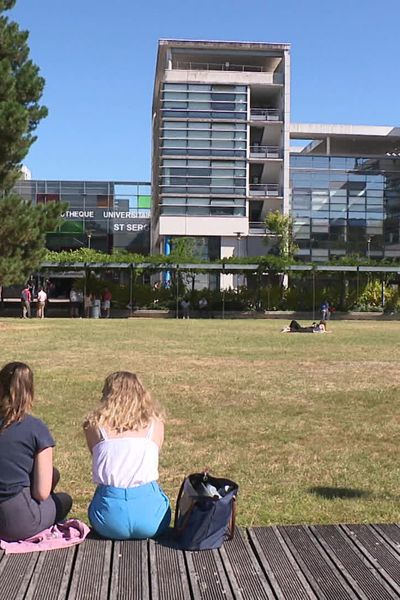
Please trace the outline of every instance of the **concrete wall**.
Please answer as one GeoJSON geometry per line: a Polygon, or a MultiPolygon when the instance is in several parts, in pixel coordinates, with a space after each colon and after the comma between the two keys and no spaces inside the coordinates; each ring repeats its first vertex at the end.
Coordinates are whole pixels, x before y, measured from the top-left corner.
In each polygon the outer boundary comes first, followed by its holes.
{"type": "Polygon", "coordinates": [[[248,219],[245,217],[236,217],[204,216],[175,216],[161,215],[159,221],[159,235],[166,235],[189,236],[235,236],[239,231],[243,235],[248,235],[248,219]]]}

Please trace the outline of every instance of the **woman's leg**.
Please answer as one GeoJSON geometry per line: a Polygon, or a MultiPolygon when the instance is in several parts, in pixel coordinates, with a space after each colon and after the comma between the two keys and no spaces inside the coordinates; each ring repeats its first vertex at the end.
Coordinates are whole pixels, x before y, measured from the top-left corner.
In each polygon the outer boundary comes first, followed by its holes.
{"type": "Polygon", "coordinates": [[[54,493],[55,488],[59,482],[60,478],[60,474],[57,468],[53,466],[53,477],[51,491],[51,496],[56,506],[56,522],[64,520],[67,515],[70,511],[73,503],[72,498],[69,494],[62,492],[54,493]]]}
{"type": "Polygon", "coordinates": [[[44,502],[38,502],[31,497],[30,488],[25,488],[18,494],[0,504],[0,538],[9,541],[17,541],[26,539],[35,535],[53,525],[56,521],[57,510],[55,503],[51,495],[44,502]]]}

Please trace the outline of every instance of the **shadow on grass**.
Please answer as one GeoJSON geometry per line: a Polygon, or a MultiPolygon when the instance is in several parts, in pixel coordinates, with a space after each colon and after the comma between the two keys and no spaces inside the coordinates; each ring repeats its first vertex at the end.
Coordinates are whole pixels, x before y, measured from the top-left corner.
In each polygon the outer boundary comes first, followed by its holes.
{"type": "Polygon", "coordinates": [[[331,500],[340,498],[341,499],[349,499],[366,498],[371,496],[370,492],[364,490],[348,488],[336,487],[318,487],[312,487],[307,490],[310,493],[331,500]]]}

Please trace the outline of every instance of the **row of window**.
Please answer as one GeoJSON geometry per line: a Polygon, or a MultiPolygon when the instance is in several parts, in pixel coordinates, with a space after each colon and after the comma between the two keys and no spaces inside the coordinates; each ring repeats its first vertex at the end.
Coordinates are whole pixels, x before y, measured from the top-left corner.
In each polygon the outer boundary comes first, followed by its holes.
{"type": "MultiPolygon", "coordinates": [[[[400,171],[400,158],[378,157],[374,158],[368,157],[335,157],[312,155],[291,155],[290,160],[290,164],[291,168],[318,169],[318,168],[331,169],[338,169],[346,171],[358,171],[365,169],[367,175],[369,170],[383,171],[387,170],[400,171]],[[381,168],[384,164],[385,169],[381,168]]],[[[381,174],[378,171],[377,175],[381,174]]]]}
{"type": "Polygon", "coordinates": [[[188,91],[222,93],[247,93],[247,87],[242,85],[234,85],[212,84],[183,83],[182,83],[163,83],[163,92],[172,91],[188,91]]]}
{"type": "MultiPolygon", "coordinates": [[[[355,189],[343,187],[334,189],[324,188],[316,188],[312,189],[308,188],[296,188],[292,189],[292,196],[315,197],[327,198],[330,197],[345,197],[349,196],[354,197],[382,197],[383,195],[392,194],[388,190],[384,190],[380,188],[373,188],[355,189]]],[[[396,191],[393,195],[398,195],[396,191]]]]}
{"type": "Polygon", "coordinates": [[[246,200],[242,199],[232,198],[219,198],[213,197],[209,198],[193,197],[186,197],[179,196],[175,197],[163,197],[160,205],[167,206],[180,206],[184,205],[199,206],[221,206],[244,207],[246,204],[246,200]]]}
{"type": "Polygon", "coordinates": [[[182,168],[190,167],[210,168],[214,169],[223,168],[244,169],[246,166],[246,162],[241,160],[218,160],[196,159],[183,159],[178,158],[174,159],[166,159],[162,160],[162,167],[184,167],[182,168]]]}
{"type": "Polygon", "coordinates": [[[187,121],[189,120],[174,121],[164,120],[162,125],[164,129],[186,129],[195,130],[220,131],[247,131],[247,125],[242,123],[220,122],[214,122],[210,123],[201,121],[187,121]]]}
{"type": "Polygon", "coordinates": [[[187,139],[181,140],[173,139],[175,140],[162,140],[162,148],[174,148],[178,149],[183,148],[202,148],[225,149],[239,149],[246,150],[246,141],[240,140],[198,140],[194,139],[186,140],[187,139]]]}
{"type": "Polygon", "coordinates": [[[226,216],[245,216],[245,208],[221,207],[208,207],[188,206],[182,207],[160,206],[160,215],[177,216],[226,216]]]}
{"type": "Polygon", "coordinates": [[[162,106],[163,109],[171,109],[199,111],[211,110],[214,111],[247,112],[247,106],[245,103],[213,102],[203,101],[205,102],[193,101],[174,101],[163,101],[162,106]]]}
{"type": "Polygon", "coordinates": [[[226,195],[233,194],[242,196],[246,196],[246,187],[241,185],[236,186],[222,185],[197,185],[193,184],[183,185],[171,185],[161,184],[161,194],[203,194],[207,195],[218,194],[226,195]]]}
{"type": "Polygon", "coordinates": [[[209,149],[211,148],[203,149],[196,148],[190,147],[192,148],[162,148],[162,156],[195,156],[213,157],[246,158],[246,150],[229,149],[209,149]]]}
{"type": "Polygon", "coordinates": [[[175,118],[197,118],[208,119],[231,120],[247,120],[247,111],[245,112],[235,111],[237,112],[227,112],[216,110],[209,111],[205,110],[191,110],[169,109],[162,109],[164,117],[175,118]]]}
{"type": "Polygon", "coordinates": [[[229,186],[242,187],[244,190],[246,186],[246,179],[238,177],[183,177],[161,176],[161,185],[163,186],[167,185],[184,186],[198,186],[207,187],[211,186],[215,187],[222,186],[224,187],[229,186]]]}
{"type": "Polygon", "coordinates": [[[161,138],[165,140],[168,139],[195,139],[218,140],[246,140],[246,131],[220,131],[198,130],[174,130],[164,129],[161,138]]]}
{"type": "MultiPolygon", "coordinates": [[[[332,210],[323,214],[327,219],[357,219],[362,218],[374,220],[382,220],[384,213],[381,209],[375,212],[365,211],[357,211],[353,210],[341,211],[332,210]]],[[[294,210],[292,213],[295,218],[299,218],[303,219],[308,218],[321,219],[321,211],[313,211],[315,210],[301,212],[303,211],[294,210]]]]}
{"type": "Polygon", "coordinates": [[[196,167],[192,168],[170,167],[164,167],[162,170],[162,176],[187,177],[215,177],[219,178],[232,177],[237,177],[246,178],[246,169],[229,169],[219,168],[215,169],[207,168],[198,168],[196,167]]]}

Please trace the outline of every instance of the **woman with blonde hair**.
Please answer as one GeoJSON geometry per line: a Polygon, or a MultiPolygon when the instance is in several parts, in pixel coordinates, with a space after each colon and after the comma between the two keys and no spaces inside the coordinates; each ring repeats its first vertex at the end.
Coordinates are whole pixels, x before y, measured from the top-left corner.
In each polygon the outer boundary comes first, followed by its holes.
{"type": "Polygon", "coordinates": [[[62,493],[54,494],[53,490],[59,479],[59,473],[53,466],[53,449],[55,442],[46,425],[40,420],[30,415],[34,396],[33,374],[29,366],[21,362],[12,362],[5,365],[0,371],[0,538],[7,541],[16,541],[29,538],[65,518],[72,505],[72,500],[69,495],[62,493]]]}
{"type": "Polygon", "coordinates": [[[164,437],[164,425],[162,412],[135,374],[129,372],[121,371],[110,374],[105,380],[100,406],[87,417],[83,425],[88,447],[92,455],[92,468],[93,480],[97,487],[88,511],[90,523],[97,533],[103,537],[113,539],[143,539],[157,536],[169,527],[171,515],[169,500],[158,484],[158,472],[159,452],[162,446],[164,437]]]}

